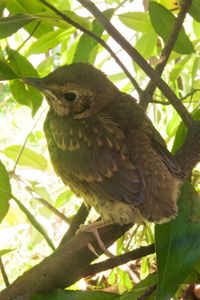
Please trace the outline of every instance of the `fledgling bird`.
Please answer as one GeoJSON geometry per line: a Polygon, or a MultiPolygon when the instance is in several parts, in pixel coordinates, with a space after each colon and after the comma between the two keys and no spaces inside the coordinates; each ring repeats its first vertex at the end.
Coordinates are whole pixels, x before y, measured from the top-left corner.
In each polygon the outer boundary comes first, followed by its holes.
{"type": "Polygon", "coordinates": [[[178,178],[179,168],[174,158],[167,149],[164,141],[160,135],[155,129],[143,110],[130,95],[120,92],[116,86],[107,78],[105,74],[91,65],[80,62],[60,67],[43,79],[27,79],[26,82],[36,87],[44,93],[50,106],[44,126],[44,130],[52,163],[57,174],[62,178],[63,182],[73,190],[75,194],[84,198],[85,202],[95,208],[105,223],[129,224],[146,220],[157,223],[164,223],[177,215],[177,199],[180,182],[178,178]]]}

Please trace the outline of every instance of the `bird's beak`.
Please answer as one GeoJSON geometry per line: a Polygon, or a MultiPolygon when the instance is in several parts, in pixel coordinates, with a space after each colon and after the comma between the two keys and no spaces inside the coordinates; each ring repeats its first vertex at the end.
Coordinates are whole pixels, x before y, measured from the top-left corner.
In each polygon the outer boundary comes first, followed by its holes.
{"type": "Polygon", "coordinates": [[[25,83],[41,91],[42,92],[43,92],[45,88],[41,79],[39,78],[27,78],[23,79],[24,82],[25,83]]]}

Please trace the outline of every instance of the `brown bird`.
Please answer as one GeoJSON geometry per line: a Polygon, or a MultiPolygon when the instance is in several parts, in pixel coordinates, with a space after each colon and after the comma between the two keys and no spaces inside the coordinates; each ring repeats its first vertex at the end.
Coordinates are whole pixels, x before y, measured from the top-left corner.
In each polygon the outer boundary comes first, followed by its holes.
{"type": "Polygon", "coordinates": [[[79,62],[61,67],[42,79],[25,79],[26,83],[36,87],[44,93],[50,106],[44,126],[44,130],[52,163],[57,174],[62,178],[63,182],[73,190],[76,195],[83,197],[87,204],[93,206],[100,215],[105,223],[115,223],[124,224],[141,222],[145,219],[151,222],[164,223],[177,215],[177,198],[180,182],[178,178],[179,168],[174,158],[167,149],[164,141],[160,135],[155,129],[143,110],[132,97],[119,91],[111,81],[99,70],[88,64],[79,62]]]}

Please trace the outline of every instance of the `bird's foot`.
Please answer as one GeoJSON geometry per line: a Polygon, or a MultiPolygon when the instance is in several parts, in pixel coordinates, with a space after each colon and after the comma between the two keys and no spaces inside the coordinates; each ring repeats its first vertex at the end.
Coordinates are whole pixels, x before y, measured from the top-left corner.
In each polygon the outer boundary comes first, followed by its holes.
{"type": "MultiPolygon", "coordinates": [[[[101,220],[90,224],[85,225],[83,224],[82,223],[76,233],[77,234],[81,232],[87,232],[92,233],[95,237],[97,241],[99,246],[104,253],[109,257],[111,258],[115,256],[106,248],[106,247],[101,238],[99,234],[98,229],[102,228],[110,224],[111,223],[105,223],[101,220]]],[[[90,251],[96,255],[97,257],[99,256],[94,247],[89,243],[88,242],[88,247],[90,251]]]]}

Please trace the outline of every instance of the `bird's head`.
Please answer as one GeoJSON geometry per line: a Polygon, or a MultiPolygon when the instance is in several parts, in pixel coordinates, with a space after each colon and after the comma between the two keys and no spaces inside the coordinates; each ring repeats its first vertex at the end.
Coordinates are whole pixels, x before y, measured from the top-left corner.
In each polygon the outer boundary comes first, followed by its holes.
{"type": "Polygon", "coordinates": [[[45,94],[48,102],[57,115],[65,117],[69,115],[77,119],[81,119],[89,117],[105,108],[107,105],[111,104],[114,99],[119,92],[112,82],[108,79],[104,73],[88,64],[80,62],[60,67],[45,77],[40,79],[36,78],[28,78],[23,81],[28,84],[35,87],[45,94]]]}

